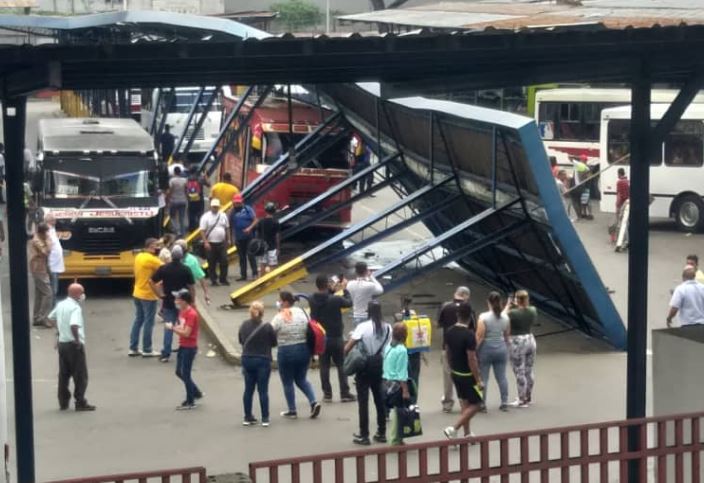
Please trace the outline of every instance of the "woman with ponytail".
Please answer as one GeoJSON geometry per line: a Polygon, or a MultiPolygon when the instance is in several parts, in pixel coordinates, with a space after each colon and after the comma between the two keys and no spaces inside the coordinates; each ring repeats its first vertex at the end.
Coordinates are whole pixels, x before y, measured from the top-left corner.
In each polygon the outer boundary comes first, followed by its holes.
{"type": "MultiPolygon", "coordinates": [[[[509,317],[502,312],[503,308],[501,297],[498,292],[491,291],[487,300],[489,310],[480,315],[477,326],[477,334],[478,354],[481,376],[483,381],[488,381],[490,370],[493,368],[495,378],[499,387],[501,400],[500,410],[508,412],[508,385],[506,373],[507,368],[510,325],[509,317]]],[[[486,410],[487,394],[488,388],[484,388],[484,403],[483,410],[486,410]]]]}
{"type": "Polygon", "coordinates": [[[384,347],[391,341],[392,330],[389,324],[383,322],[381,307],[378,301],[371,301],[368,305],[368,320],[357,325],[345,347],[345,355],[357,344],[363,344],[368,358],[366,367],[355,375],[355,381],[357,388],[357,397],[359,417],[359,432],[353,435],[353,443],[361,445],[367,445],[371,444],[369,436],[369,391],[372,395],[377,415],[377,431],[373,438],[375,442],[386,443],[386,410],[382,386],[383,364],[384,347]]]}

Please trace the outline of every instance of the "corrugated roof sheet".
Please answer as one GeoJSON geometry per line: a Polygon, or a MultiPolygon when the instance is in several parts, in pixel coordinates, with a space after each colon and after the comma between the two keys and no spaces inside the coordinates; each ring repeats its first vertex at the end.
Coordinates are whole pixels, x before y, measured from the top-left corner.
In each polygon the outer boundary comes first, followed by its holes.
{"type": "Polygon", "coordinates": [[[341,20],[357,22],[394,24],[403,26],[481,31],[490,28],[511,30],[580,27],[587,25],[598,25],[611,29],[621,29],[629,27],[648,27],[686,24],[691,25],[704,25],[704,6],[701,1],[670,0],[583,0],[573,5],[543,2],[489,0],[477,2],[445,2],[402,9],[385,10],[337,17],[341,20]]]}

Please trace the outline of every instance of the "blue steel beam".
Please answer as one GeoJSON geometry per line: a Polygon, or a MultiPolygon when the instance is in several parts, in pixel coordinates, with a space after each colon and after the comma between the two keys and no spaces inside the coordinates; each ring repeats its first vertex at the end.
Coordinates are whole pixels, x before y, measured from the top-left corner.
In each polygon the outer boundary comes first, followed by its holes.
{"type": "MultiPolygon", "coordinates": [[[[235,107],[230,113],[222,125],[217,137],[213,142],[210,149],[205,154],[198,167],[197,172],[201,174],[206,167],[209,160],[216,150],[219,144],[229,130],[232,123],[254,90],[255,86],[248,86],[247,90],[239,99],[235,107]]],[[[238,136],[242,126],[248,124],[255,109],[269,93],[272,87],[267,87],[264,93],[257,100],[254,106],[247,115],[246,122],[241,123],[231,137],[231,142],[224,146],[217,158],[208,169],[207,175],[210,176],[214,171],[222,158],[224,152],[228,150],[234,139],[238,136]]],[[[207,112],[202,115],[208,116],[207,112]]]]}
{"type": "MultiPolygon", "coordinates": [[[[290,151],[283,154],[260,175],[253,182],[246,186],[242,193],[244,198],[250,201],[257,198],[263,190],[269,188],[272,181],[276,174],[283,174],[288,168],[291,153],[290,151]]],[[[325,137],[323,134],[330,130],[333,125],[339,121],[340,117],[339,113],[335,113],[327,119],[312,132],[295,144],[294,151],[296,157],[301,157],[305,156],[307,151],[313,147],[325,137]]]]}
{"type": "MultiPolygon", "coordinates": [[[[346,189],[351,187],[360,180],[373,173],[380,170],[399,157],[398,153],[387,157],[376,164],[370,166],[341,182],[333,186],[323,193],[285,215],[279,220],[282,225],[290,223],[305,213],[311,210],[337,195],[346,189]]],[[[332,206],[327,207],[322,211],[314,214],[304,221],[299,223],[284,230],[282,234],[283,239],[289,237],[327,218],[341,209],[375,192],[380,190],[389,185],[393,180],[389,177],[385,177],[382,182],[374,184],[371,189],[353,196],[346,200],[339,202],[332,206]]]]}
{"type": "MultiPolygon", "coordinates": [[[[208,114],[212,108],[212,106],[219,95],[221,91],[221,87],[217,87],[219,88],[214,89],[204,107],[202,112],[199,115],[193,130],[194,133],[196,133],[201,129],[208,114]]],[[[190,151],[195,140],[195,135],[188,138],[188,140],[183,152],[179,155],[179,159],[186,159],[190,151]]]]}
{"type": "MultiPolygon", "coordinates": [[[[188,135],[188,129],[192,121],[194,115],[202,99],[203,95],[205,91],[205,87],[201,87],[196,98],[191,107],[187,116],[183,131],[177,142],[172,155],[173,159],[178,159],[178,154],[180,150],[183,143],[183,139],[188,135]]],[[[193,135],[189,138],[195,138],[197,130],[193,130],[193,135]]]]}

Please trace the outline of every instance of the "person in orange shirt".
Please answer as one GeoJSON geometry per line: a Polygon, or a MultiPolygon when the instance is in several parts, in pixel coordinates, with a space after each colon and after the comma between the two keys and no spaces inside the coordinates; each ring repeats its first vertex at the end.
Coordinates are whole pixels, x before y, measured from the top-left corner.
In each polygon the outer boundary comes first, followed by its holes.
{"type": "Polygon", "coordinates": [[[232,183],[232,177],[230,173],[224,173],[222,180],[214,185],[213,186],[210,193],[211,199],[216,198],[220,200],[221,206],[225,206],[226,204],[230,203],[234,195],[239,193],[239,189],[232,183]]]}
{"type": "Polygon", "coordinates": [[[152,349],[152,335],[158,301],[158,297],[151,288],[149,282],[156,271],[163,264],[159,257],[159,241],[155,238],[148,238],[145,242],[145,249],[135,257],[134,270],[134,283],[133,296],[135,308],[135,318],[131,329],[130,338],[129,357],[155,357],[160,354],[152,349]],[[140,332],[142,332],[142,352],[138,351],[140,332]]]}

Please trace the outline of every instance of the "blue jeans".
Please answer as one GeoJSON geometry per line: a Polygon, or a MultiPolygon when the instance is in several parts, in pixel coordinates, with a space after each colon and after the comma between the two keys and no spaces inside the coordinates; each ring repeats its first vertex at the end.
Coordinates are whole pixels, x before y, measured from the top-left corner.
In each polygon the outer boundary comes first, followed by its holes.
{"type": "Polygon", "coordinates": [[[55,306],[57,302],[57,298],[59,286],[59,273],[55,272],[50,272],[49,275],[51,288],[53,297],[52,300],[52,306],[55,306]]]}
{"type": "MultiPolygon", "coordinates": [[[[172,351],[173,331],[164,329],[163,346],[161,353],[161,356],[165,358],[169,358],[172,351]]],[[[162,312],[162,316],[165,323],[170,322],[174,324],[178,324],[178,310],[176,309],[163,308],[162,312]]]]}
{"type": "Polygon", "coordinates": [[[157,300],[145,300],[137,298],[133,298],[135,307],[135,316],[130,335],[130,350],[137,351],[139,346],[139,341],[140,331],[143,330],[142,337],[142,348],[144,353],[152,352],[152,336],[157,306],[157,300]]]}
{"type": "Polygon", "coordinates": [[[175,233],[180,236],[184,234],[187,227],[186,215],[187,203],[179,204],[172,203],[169,208],[169,215],[171,219],[172,227],[175,233]]]}
{"type": "Polygon", "coordinates": [[[195,357],[197,352],[197,348],[185,348],[181,347],[178,352],[176,364],[176,376],[183,381],[186,389],[186,398],[185,402],[188,404],[193,404],[196,397],[203,395],[192,379],[191,373],[195,357]]]}
{"type": "Polygon", "coordinates": [[[271,360],[264,357],[248,356],[242,356],[242,372],[245,382],[245,386],[243,400],[245,419],[249,420],[254,419],[252,411],[254,391],[258,391],[261,414],[262,421],[269,421],[269,406],[268,387],[271,370],[271,360]]]}
{"type": "Polygon", "coordinates": [[[309,366],[311,355],[306,343],[284,346],[280,346],[278,350],[278,367],[289,411],[296,412],[296,407],[294,383],[305,395],[311,405],[316,402],[316,398],[312,385],[308,382],[306,377],[309,366]]]}
{"type": "Polygon", "coordinates": [[[507,404],[508,400],[508,383],[506,375],[506,371],[508,359],[508,350],[505,340],[485,340],[479,348],[478,353],[478,357],[481,375],[483,381],[485,385],[483,398],[485,405],[487,401],[488,385],[489,371],[493,368],[494,375],[500,390],[501,404],[507,404]]]}

